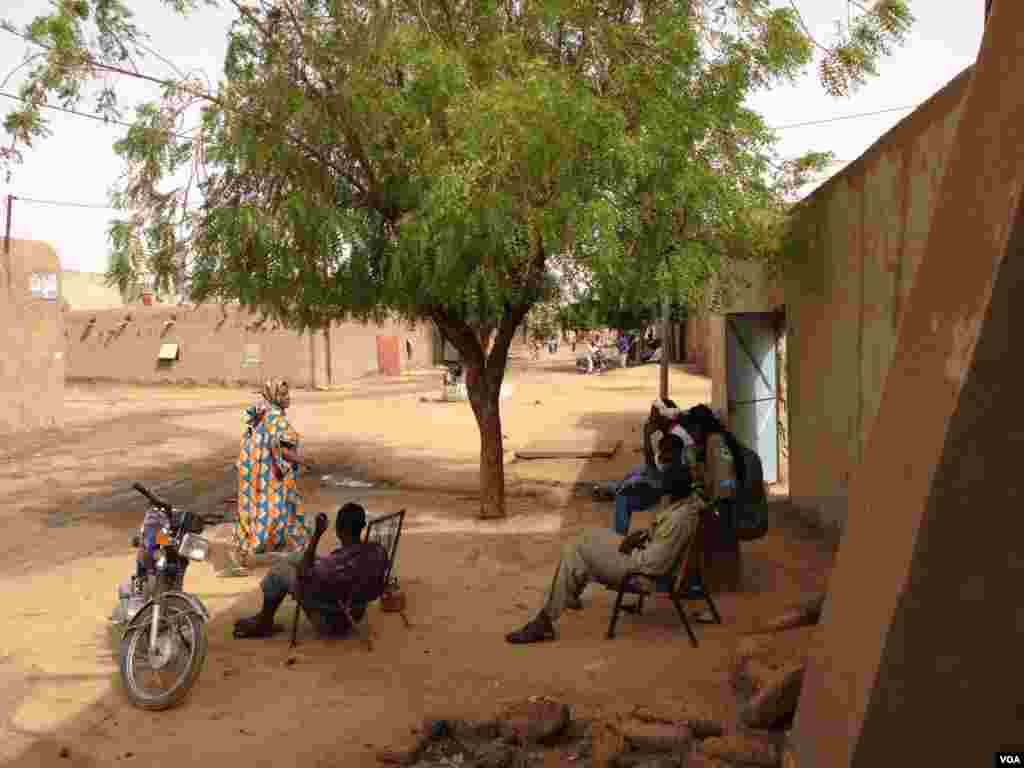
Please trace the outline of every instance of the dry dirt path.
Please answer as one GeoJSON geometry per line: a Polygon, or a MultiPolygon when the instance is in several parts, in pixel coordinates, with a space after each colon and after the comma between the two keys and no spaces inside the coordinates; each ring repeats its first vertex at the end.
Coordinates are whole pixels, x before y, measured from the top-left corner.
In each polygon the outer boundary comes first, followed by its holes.
{"type": "MultiPolygon", "coordinates": [[[[18,437],[0,458],[0,487],[4,492],[0,565],[6,619],[0,641],[0,760],[11,766],[174,765],[214,761],[220,766],[371,766],[375,750],[408,736],[408,726],[428,714],[489,712],[507,700],[535,694],[562,695],[587,710],[618,710],[638,703],[685,701],[730,715],[732,703],[723,672],[736,634],[803,592],[821,588],[829,556],[813,542],[774,532],[747,551],[754,589],[748,594],[720,598],[726,626],[701,628],[701,648],[689,648],[669,606],[624,623],[619,639],[604,641],[610,597],[597,589],[586,595],[587,610],[564,619],[560,642],[525,648],[507,646],[502,636],[539,606],[562,541],[586,524],[608,525],[610,509],[570,495],[573,482],[615,476],[636,462],[634,429],[656,390],[656,369],[644,367],[596,378],[573,375],[568,353],[514,372],[512,398],[502,406],[512,448],[542,436],[595,432],[627,441],[611,462],[511,462],[508,482],[520,491],[548,489],[550,497],[512,496],[506,521],[475,520],[476,432],[468,405],[429,402],[438,389],[438,373],[407,375],[399,381],[366,380],[333,392],[297,392],[292,415],[314,455],[333,470],[399,482],[398,489],[361,491],[308,483],[308,514],[335,510],[343,500],[362,499],[372,514],[409,510],[398,568],[409,604],[410,630],[394,615],[369,612],[378,639],[371,653],[355,641],[319,642],[306,629],[297,662],[286,667],[287,640],[237,641],[229,637],[232,621],[259,603],[258,577],[220,581],[202,564],[189,573],[189,585],[212,609],[209,659],[192,695],[180,708],[159,715],[133,710],[120,693],[107,623],[117,584],[129,574],[134,556],[126,544],[143,509],[127,488],[134,479],[153,484],[176,502],[212,505],[228,488],[246,392],[209,389],[78,387],[68,391],[68,426],[61,432],[18,437]]],[[[707,381],[675,372],[673,396],[683,404],[707,398],[707,381]]]]}

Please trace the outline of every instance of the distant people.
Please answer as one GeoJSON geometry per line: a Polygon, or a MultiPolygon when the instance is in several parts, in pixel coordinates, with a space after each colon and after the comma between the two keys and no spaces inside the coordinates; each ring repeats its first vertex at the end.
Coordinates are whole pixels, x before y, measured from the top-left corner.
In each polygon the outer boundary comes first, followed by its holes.
{"type": "Polygon", "coordinates": [[[587,356],[587,373],[600,372],[603,365],[603,361],[601,351],[601,347],[599,343],[599,337],[592,337],[588,343],[587,356]]]}
{"type": "Polygon", "coordinates": [[[245,430],[241,438],[238,465],[238,521],[234,530],[231,563],[218,575],[225,577],[249,575],[246,568],[250,555],[272,552],[301,552],[307,543],[308,537],[298,479],[302,460],[300,436],[286,415],[291,403],[289,385],[285,380],[271,379],[263,385],[259,402],[245,410],[245,430]]]}
{"type": "Polygon", "coordinates": [[[619,354],[621,367],[625,368],[628,367],[629,357],[632,346],[632,340],[629,334],[624,333],[619,336],[617,347],[619,354]]]}
{"type": "MultiPolygon", "coordinates": [[[[605,528],[590,528],[564,547],[546,602],[534,619],[518,630],[506,635],[507,642],[515,644],[530,644],[554,639],[556,625],[564,609],[582,609],[581,595],[590,581],[617,588],[630,570],[640,570],[651,577],[657,577],[667,571],[696,532],[701,508],[699,500],[692,496],[689,480],[680,475],[666,477],[666,491],[668,495],[649,530],[633,532],[624,538],[605,528]]],[[[677,436],[667,435],[658,443],[659,461],[669,466],[678,464],[678,455],[684,451],[683,441],[677,436]]]]}

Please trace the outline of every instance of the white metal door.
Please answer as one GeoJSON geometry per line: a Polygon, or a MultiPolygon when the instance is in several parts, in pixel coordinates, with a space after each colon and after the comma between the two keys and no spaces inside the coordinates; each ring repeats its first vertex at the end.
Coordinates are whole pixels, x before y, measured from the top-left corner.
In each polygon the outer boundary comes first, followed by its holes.
{"type": "Polygon", "coordinates": [[[778,477],[777,369],[777,339],[774,314],[770,313],[739,313],[726,316],[727,388],[729,428],[741,442],[757,452],[762,462],[765,483],[775,483],[778,477]]]}

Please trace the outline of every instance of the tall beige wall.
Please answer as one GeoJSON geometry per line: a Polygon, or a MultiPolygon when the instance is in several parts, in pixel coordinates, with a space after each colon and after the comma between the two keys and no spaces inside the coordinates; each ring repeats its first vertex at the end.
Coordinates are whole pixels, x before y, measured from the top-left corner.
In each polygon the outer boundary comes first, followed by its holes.
{"type": "Polygon", "coordinates": [[[33,272],[55,274],[59,292],[60,284],[60,264],[55,250],[47,243],[12,239],[9,255],[0,243],[0,433],[58,426],[62,426],[65,364],[63,338],[64,317],[59,299],[55,301],[33,297],[31,291],[31,276],[33,272]]]}
{"type": "Polygon", "coordinates": [[[891,366],[863,462],[853,479],[849,516],[830,583],[819,634],[807,667],[792,736],[800,767],[846,768],[915,765],[950,766],[1001,765],[995,751],[1024,747],[1024,668],[1020,665],[1024,607],[1020,586],[1024,570],[1024,520],[1019,511],[1024,484],[1019,462],[1024,416],[1018,377],[1024,315],[1019,289],[1024,280],[1024,62],[1024,3],[996,2],[967,92],[938,200],[913,289],[907,297],[891,366]]]}
{"type": "MultiPolygon", "coordinates": [[[[797,223],[806,248],[787,269],[784,287],[787,315],[790,487],[793,503],[812,519],[828,527],[841,527],[846,518],[848,486],[862,459],[892,357],[896,334],[924,249],[969,76],[967,70],[878,141],[863,156],[812,194],[797,223]]],[[[949,269],[952,275],[971,253],[949,253],[949,269]]]]}
{"type": "Polygon", "coordinates": [[[162,306],[148,307],[135,305],[112,310],[80,310],[67,313],[66,345],[68,377],[146,383],[255,383],[270,377],[287,378],[298,386],[327,385],[327,364],[331,366],[330,381],[335,383],[378,372],[377,335],[399,337],[401,368],[425,367],[432,365],[432,342],[429,325],[420,323],[414,330],[401,323],[386,323],[382,326],[347,323],[334,325],[330,332],[331,349],[328,356],[325,336],[274,328],[270,321],[260,327],[257,316],[230,306],[224,314],[218,306],[162,306]],[[161,344],[179,344],[180,360],[162,365],[157,360],[161,344]],[[406,341],[412,341],[413,357],[407,355],[406,341]],[[121,327],[127,315],[132,319],[121,327]],[[246,360],[247,352],[255,353],[246,360]]]}

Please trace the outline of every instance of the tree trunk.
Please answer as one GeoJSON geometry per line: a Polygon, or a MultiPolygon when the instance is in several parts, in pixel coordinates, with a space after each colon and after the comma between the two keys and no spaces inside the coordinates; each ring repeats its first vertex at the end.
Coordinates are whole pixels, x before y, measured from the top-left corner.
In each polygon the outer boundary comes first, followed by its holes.
{"type": "Polygon", "coordinates": [[[479,427],[481,439],[480,464],[480,518],[499,518],[505,516],[504,453],[500,414],[500,393],[512,340],[530,305],[522,304],[507,307],[504,315],[497,327],[487,324],[474,328],[463,320],[451,317],[443,307],[433,307],[430,316],[459,352],[462,359],[470,404],[479,427]]]}
{"type": "Polygon", "coordinates": [[[504,452],[500,413],[500,398],[501,378],[494,387],[486,367],[482,372],[479,367],[471,366],[466,371],[467,389],[471,406],[479,428],[481,441],[480,460],[480,519],[505,517],[504,452]]]}

